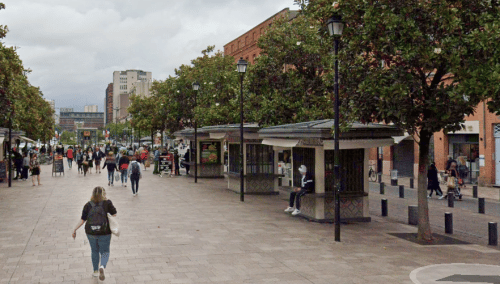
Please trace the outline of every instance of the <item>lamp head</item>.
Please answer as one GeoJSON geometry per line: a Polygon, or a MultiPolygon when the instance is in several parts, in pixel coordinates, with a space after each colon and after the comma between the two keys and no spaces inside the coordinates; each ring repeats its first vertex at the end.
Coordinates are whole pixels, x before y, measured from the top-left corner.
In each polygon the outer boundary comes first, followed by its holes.
{"type": "Polygon", "coordinates": [[[248,63],[241,57],[237,63],[237,71],[240,73],[244,73],[242,74],[246,73],[246,71],[248,63]]]}
{"type": "Polygon", "coordinates": [[[337,15],[332,16],[327,22],[327,25],[330,36],[341,36],[343,31],[344,24],[342,21],[341,16],[337,15]]]}
{"type": "Polygon", "coordinates": [[[193,90],[198,91],[200,87],[200,84],[197,82],[193,82],[192,84],[193,90]]]}

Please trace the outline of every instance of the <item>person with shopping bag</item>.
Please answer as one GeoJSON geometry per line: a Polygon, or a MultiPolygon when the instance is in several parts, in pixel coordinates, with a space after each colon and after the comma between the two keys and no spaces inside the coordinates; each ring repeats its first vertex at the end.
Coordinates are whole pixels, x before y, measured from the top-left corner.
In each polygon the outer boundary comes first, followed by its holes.
{"type": "Polygon", "coordinates": [[[72,234],[73,239],[75,239],[77,230],[85,223],[85,230],[91,249],[91,257],[93,268],[93,276],[96,277],[98,276],[101,281],[105,280],[105,271],[110,255],[111,233],[119,233],[116,227],[112,230],[111,226],[117,226],[116,220],[110,221],[113,217],[116,217],[117,211],[112,202],[113,201],[107,199],[105,189],[101,187],[95,187],[92,192],[90,201],[85,204],[82,211],[81,220],[79,221],[72,234]]]}

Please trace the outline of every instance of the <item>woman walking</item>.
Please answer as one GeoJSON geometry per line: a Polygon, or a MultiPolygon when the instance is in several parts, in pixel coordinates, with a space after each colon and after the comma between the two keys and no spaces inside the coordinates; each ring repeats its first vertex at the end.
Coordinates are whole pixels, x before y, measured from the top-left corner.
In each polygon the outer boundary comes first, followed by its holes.
{"type": "Polygon", "coordinates": [[[93,173],[92,172],[93,166],[93,162],[94,158],[93,157],[93,153],[92,148],[89,147],[88,150],[88,162],[89,174],[93,173]]]}
{"type": "Polygon", "coordinates": [[[111,232],[107,215],[108,213],[116,218],[117,211],[112,202],[106,198],[105,188],[97,187],[93,189],[90,201],[83,207],[81,219],[78,223],[72,234],[72,238],[76,239],[76,232],[85,222],[85,230],[91,249],[91,257],[94,271],[93,276],[95,277],[99,276],[99,280],[105,280],[105,269],[109,259],[110,251],[111,232]],[[101,265],[99,266],[99,261],[101,265]]]}
{"type": "Polygon", "coordinates": [[[123,149],[121,158],[120,158],[118,163],[119,165],[119,169],[121,173],[121,176],[122,186],[127,186],[128,167],[130,162],[129,158],[126,155],[126,151],[124,150],[123,149]]]}
{"type": "Polygon", "coordinates": [[[457,196],[459,197],[459,200],[462,200],[462,196],[460,192],[459,184],[458,183],[459,173],[457,169],[457,164],[456,162],[452,162],[448,171],[449,174],[448,179],[452,178],[455,180],[454,185],[455,185],[454,188],[449,188],[448,186],[448,190],[447,193],[452,192],[457,196]]]}
{"type": "Polygon", "coordinates": [[[82,149],[78,149],[76,153],[76,161],[79,175],[81,173],[83,173],[83,169],[82,165],[83,161],[83,156],[81,150],[82,149]]]}
{"type": "Polygon", "coordinates": [[[30,164],[30,168],[32,175],[32,182],[34,187],[35,185],[35,175],[37,178],[38,183],[39,187],[41,185],[40,180],[40,174],[41,170],[40,169],[40,165],[37,159],[37,154],[34,154],[31,159],[30,164]]]}
{"type": "Polygon", "coordinates": [[[431,190],[428,196],[428,198],[432,198],[433,191],[435,190],[437,195],[441,197],[443,196],[439,183],[438,174],[437,168],[433,162],[429,167],[427,175],[428,181],[428,189],[431,190]]]}
{"type": "Polygon", "coordinates": [[[115,170],[117,167],[115,158],[112,151],[110,152],[109,152],[104,163],[103,168],[107,167],[108,173],[108,186],[114,186],[114,174],[115,170]]]}
{"type": "Polygon", "coordinates": [[[72,169],[73,153],[73,151],[72,146],[70,146],[67,151],[66,155],[69,169],[72,169]]]}

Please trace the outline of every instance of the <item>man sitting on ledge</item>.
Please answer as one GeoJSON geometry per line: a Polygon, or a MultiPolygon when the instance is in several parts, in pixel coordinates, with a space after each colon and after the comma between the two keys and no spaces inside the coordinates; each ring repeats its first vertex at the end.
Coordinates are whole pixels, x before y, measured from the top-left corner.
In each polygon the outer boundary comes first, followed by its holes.
{"type": "Polygon", "coordinates": [[[300,188],[296,188],[290,193],[290,197],[289,206],[284,212],[292,212],[292,215],[297,215],[301,213],[300,208],[300,198],[306,194],[312,192],[314,189],[314,184],[313,180],[312,175],[307,172],[307,168],[305,165],[301,165],[298,171],[302,174],[301,186],[300,188]],[[295,204],[295,210],[294,207],[294,202],[295,204]]]}

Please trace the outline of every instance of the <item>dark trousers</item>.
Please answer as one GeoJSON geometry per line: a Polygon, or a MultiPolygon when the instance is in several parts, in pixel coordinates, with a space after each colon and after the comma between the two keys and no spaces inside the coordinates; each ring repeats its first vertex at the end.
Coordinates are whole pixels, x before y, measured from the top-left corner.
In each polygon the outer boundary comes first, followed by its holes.
{"type": "Polygon", "coordinates": [[[185,164],[184,166],[186,170],[186,175],[189,175],[190,167],[189,165],[185,164]]]}
{"type": "Polygon", "coordinates": [[[292,191],[290,194],[290,198],[289,205],[290,207],[294,207],[294,202],[295,204],[295,208],[299,210],[300,210],[300,198],[306,194],[307,192],[307,190],[306,189],[302,189],[298,192],[292,191]]]}
{"type": "Polygon", "coordinates": [[[29,167],[23,167],[22,172],[22,178],[24,179],[28,179],[28,173],[29,167]]]}
{"type": "Polygon", "coordinates": [[[178,161],[175,165],[175,175],[180,175],[179,169],[180,170],[179,162],[178,161]]]}
{"type": "Polygon", "coordinates": [[[435,188],[431,188],[430,191],[429,196],[432,196],[434,190],[436,193],[436,195],[442,196],[443,194],[443,193],[439,186],[435,188]]]}
{"type": "Polygon", "coordinates": [[[134,194],[138,192],[139,181],[139,177],[134,177],[132,174],[130,177],[132,191],[133,193],[134,194]]]}
{"type": "Polygon", "coordinates": [[[15,164],[16,170],[16,175],[15,179],[21,178],[20,177],[22,174],[22,162],[20,163],[15,164]]]}

